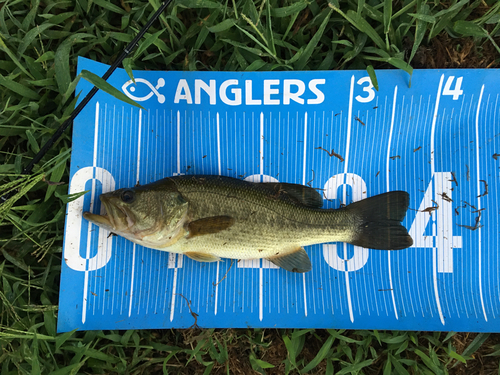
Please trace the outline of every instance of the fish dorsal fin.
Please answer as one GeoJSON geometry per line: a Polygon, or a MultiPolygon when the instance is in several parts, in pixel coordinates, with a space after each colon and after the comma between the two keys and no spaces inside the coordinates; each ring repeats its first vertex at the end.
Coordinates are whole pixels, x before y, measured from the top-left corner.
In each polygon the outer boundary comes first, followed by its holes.
{"type": "Polygon", "coordinates": [[[220,258],[216,256],[207,253],[195,252],[185,252],[183,254],[196,261],[201,262],[215,262],[220,260],[220,258]]]}
{"type": "Polygon", "coordinates": [[[309,272],[312,268],[310,260],[303,247],[298,247],[292,252],[287,252],[282,255],[280,254],[266,259],[276,265],[290,272],[300,273],[309,272]]]}
{"type": "Polygon", "coordinates": [[[192,238],[198,236],[210,234],[217,233],[226,229],[233,225],[234,221],[234,218],[229,216],[214,216],[200,219],[190,222],[187,226],[188,232],[189,230],[188,238],[192,238]]]}
{"type": "Polygon", "coordinates": [[[262,186],[272,189],[275,194],[279,197],[285,195],[289,197],[293,202],[309,207],[314,208],[321,208],[323,205],[323,199],[321,195],[313,188],[306,186],[298,184],[284,183],[263,183],[262,186]]]}

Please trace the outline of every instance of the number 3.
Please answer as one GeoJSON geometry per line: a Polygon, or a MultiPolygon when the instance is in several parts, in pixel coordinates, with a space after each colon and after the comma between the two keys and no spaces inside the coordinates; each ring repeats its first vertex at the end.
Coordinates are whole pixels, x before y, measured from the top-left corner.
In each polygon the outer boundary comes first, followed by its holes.
{"type": "Polygon", "coordinates": [[[354,98],[359,102],[363,103],[367,103],[371,101],[375,98],[375,92],[373,89],[374,87],[370,78],[371,77],[363,77],[357,81],[357,85],[361,85],[368,82],[368,86],[363,87],[363,91],[367,92],[368,96],[367,97],[363,97],[359,95],[358,95],[354,98]]]}

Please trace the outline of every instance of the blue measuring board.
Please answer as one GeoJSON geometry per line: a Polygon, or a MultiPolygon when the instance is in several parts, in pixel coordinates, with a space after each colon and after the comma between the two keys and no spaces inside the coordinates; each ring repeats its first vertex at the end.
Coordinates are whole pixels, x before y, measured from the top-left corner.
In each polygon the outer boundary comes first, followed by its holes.
{"type": "MultiPolygon", "coordinates": [[[[70,193],[89,192],[68,204],[62,268],[58,330],[124,329],[190,327],[196,322],[201,327],[282,327],[470,331],[500,332],[500,195],[500,72],[496,70],[415,70],[409,87],[409,75],[399,70],[378,71],[379,92],[374,89],[366,71],[253,72],[134,72],[136,85],[123,70],[116,71],[108,81],[145,107],[145,111],[117,100],[99,91],[74,123],[70,193]],[[98,197],[103,192],[150,182],[178,174],[223,175],[255,181],[276,181],[305,184],[322,190],[325,208],[332,208],[387,191],[404,190],[410,193],[410,207],[404,222],[414,240],[413,247],[400,251],[376,251],[336,242],[306,247],[314,268],[306,274],[291,274],[264,260],[234,261],[227,259],[214,263],[200,263],[183,256],[141,247],[84,221],[82,211],[103,212],[98,197]]],[[[102,75],[109,66],[80,58],[78,67],[102,75]]],[[[78,86],[81,99],[92,87],[83,79],[78,86]]]]}

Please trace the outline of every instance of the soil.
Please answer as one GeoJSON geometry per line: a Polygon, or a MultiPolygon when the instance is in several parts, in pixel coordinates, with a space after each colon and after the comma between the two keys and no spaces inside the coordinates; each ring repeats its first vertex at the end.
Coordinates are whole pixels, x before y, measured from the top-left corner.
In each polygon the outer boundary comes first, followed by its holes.
{"type": "MultiPolygon", "coordinates": [[[[432,39],[429,45],[419,47],[411,64],[415,69],[423,69],[480,68],[496,68],[500,67],[500,55],[493,45],[489,40],[484,39],[482,44],[477,45],[472,38],[451,38],[446,32],[432,39]]],[[[496,44],[500,44],[500,37],[495,39],[496,44]]]]}
{"type": "MultiPolygon", "coordinates": [[[[252,369],[248,359],[252,350],[258,359],[265,361],[276,367],[265,370],[268,375],[280,375],[285,373],[284,361],[287,355],[287,350],[282,338],[283,333],[275,329],[263,330],[260,338],[268,347],[259,347],[244,339],[246,330],[240,329],[228,329],[226,330],[216,330],[212,337],[215,339],[223,334],[227,343],[228,359],[228,364],[215,364],[210,374],[227,374],[227,367],[230,374],[259,374],[252,369]]],[[[453,359],[447,366],[448,374],[453,375],[472,374],[482,375],[499,374],[499,357],[490,355],[497,350],[500,342],[500,334],[492,334],[465,364],[453,359]]],[[[303,359],[303,365],[312,361],[328,337],[326,330],[317,329],[314,334],[307,334],[306,342],[302,351],[297,358],[297,362],[303,359]]],[[[363,369],[363,373],[367,375],[383,374],[386,355],[383,353],[387,345],[380,346],[377,342],[372,345],[379,356],[371,365],[363,369]]],[[[477,335],[476,333],[457,333],[451,338],[450,342],[458,354],[462,354],[467,347],[471,344],[477,335]]],[[[434,336],[435,332],[419,332],[419,345],[424,346],[431,345],[441,359],[446,360],[450,358],[444,350],[448,348],[447,341],[441,348],[437,348],[425,339],[426,336],[434,336]]],[[[195,347],[199,339],[206,335],[207,331],[196,329],[181,331],[184,343],[195,347]]],[[[181,374],[194,374],[203,373],[205,366],[193,359],[187,366],[179,370],[181,374]]],[[[326,361],[322,361],[310,374],[326,374],[326,361]]],[[[420,358],[410,350],[406,350],[402,356],[420,362],[420,358]]],[[[354,331],[346,331],[342,335],[353,338],[362,339],[354,331]]],[[[435,341],[445,339],[447,332],[442,332],[435,341]]],[[[356,344],[349,344],[354,356],[357,349],[356,344]]],[[[339,344],[337,340],[333,343],[333,348],[339,344]]],[[[205,361],[211,361],[207,354],[205,361]]],[[[341,367],[336,367],[334,371],[339,371],[341,367]]],[[[291,374],[299,374],[295,369],[291,374]]],[[[219,342],[223,342],[223,338],[219,337],[219,342]]],[[[409,370],[410,375],[414,373],[410,368],[409,370]]],[[[289,337],[292,331],[287,331],[289,337]]]]}

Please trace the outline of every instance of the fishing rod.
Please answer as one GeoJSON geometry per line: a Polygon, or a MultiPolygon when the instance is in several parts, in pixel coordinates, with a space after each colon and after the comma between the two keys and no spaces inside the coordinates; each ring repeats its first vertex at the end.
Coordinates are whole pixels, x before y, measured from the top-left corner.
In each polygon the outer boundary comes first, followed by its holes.
{"type": "MultiPolygon", "coordinates": [[[[23,170],[20,174],[24,175],[30,175],[34,166],[38,163],[64,132],[73,122],[78,115],[98,91],[99,90],[95,85],[72,112],[69,118],[63,122],[63,123],[48,141],[43,145],[39,151],[23,170]]],[[[140,40],[160,15],[173,0],[165,0],[135,37],[125,48],[117,59],[109,68],[102,77],[106,81],[136,46],[140,40]]],[[[14,190],[2,196],[0,201],[4,202],[14,195],[15,188],[14,190]]]]}

